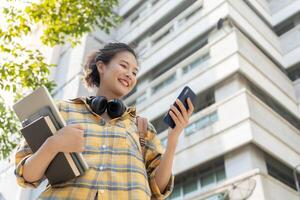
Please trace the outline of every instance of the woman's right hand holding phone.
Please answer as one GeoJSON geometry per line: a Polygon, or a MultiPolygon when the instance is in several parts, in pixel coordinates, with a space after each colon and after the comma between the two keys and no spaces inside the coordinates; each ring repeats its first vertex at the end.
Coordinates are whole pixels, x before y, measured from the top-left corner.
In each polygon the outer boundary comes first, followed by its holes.
{"type": "Polygon", "coordinates": [[[84,150],[84,131],[82,126],[78,124],[72,124],[64,127],[57,132],[51,139],[52,148],[51,148],[55,153],[62,152],[68,153],[73,152],[83,152],[84,150]]]}

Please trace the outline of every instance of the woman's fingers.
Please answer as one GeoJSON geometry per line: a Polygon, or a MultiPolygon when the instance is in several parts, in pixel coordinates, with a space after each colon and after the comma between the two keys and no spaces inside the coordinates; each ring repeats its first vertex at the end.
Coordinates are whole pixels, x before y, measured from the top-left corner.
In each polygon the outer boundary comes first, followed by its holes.
{"type": "Polygon", "coordinates": [[[188,122],[188,115],[187,111],[182,102],[178,99],[176,99],[176,102],[179,107],[181,111],[181,113],[183,117],[185,122],[188,122]]]}
{"type": "Polygon", "coordinates": [[[174,121],[176,126],[180,126],[181,124],[181,123],[178,118],[177,115],[175,115],[173,111],[168,112],[170,113],[170,115],[174,121]]]}
{"type": "Polygon", "coordinates": [[[191,116],[194,110],[194,107],[192,102],[190,98],[187,99],[188,104],[188,108],[189,108],[187,112],[189,116],[191,116]]]}
{"type": "Polygon", "coordinates": [[[186,122],[179,110],[173,105],[171,108],[171,109],[178,119],[180,123],[185,124],[186,122]]]}
{"type": "Polygon", "coordinates": [[[189,109],[187,110],[183,104],[179,99],[176,99],[176,104],[178,105],[179,109],[176,106],[172,105],[171,107],[170,114],[176,125],[179,125],[180,127],[184,127],[188,125],[189,121],[189,118],[192,114],[194,110],[194,107],[190,99],[190,98],[187,99],[188,107],[189,109]],[[180,108],[180,112],[179,110],[180,108]]]}

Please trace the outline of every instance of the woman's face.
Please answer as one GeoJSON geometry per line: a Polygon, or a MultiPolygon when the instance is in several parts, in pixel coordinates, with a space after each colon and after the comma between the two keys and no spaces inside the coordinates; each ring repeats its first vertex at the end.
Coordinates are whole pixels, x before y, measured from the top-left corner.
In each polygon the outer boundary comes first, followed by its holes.
{"type": "Polygon", "coordinates": [[[100,90],[106,95],[112,98],[120,98],[126,95],[133,89],[136,84],[137,80],[138,66],[137,61],[134,55],[128,51],[124,51],[116,54],[113,58],[106,66],[103,62],[97,63],[97,67],[99,72],[100,78],[100,90]]]}

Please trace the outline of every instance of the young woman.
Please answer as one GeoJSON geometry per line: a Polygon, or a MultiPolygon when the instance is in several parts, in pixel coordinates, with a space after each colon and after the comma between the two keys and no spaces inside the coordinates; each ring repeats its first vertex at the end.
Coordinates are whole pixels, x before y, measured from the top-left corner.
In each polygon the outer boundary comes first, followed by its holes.
{"type": "MultiPolygon", "coordinates": [[[[44,178],[46,168],[58,152],[81,152],[89,167],[85,174],[64,183],[53,186],[48,186],[38,199],[106,199],[129,200],[138,199],[142,200],[151,199],[164,199],[173,191],[174,177],[172,173],[172,165],[175,151],[179,136],[187,125],[194,108],[189,98],[188,101],[189,108],[187,111],[180,101],[176,100],[180,110],[172,105],[170,113],[176,125],[174,129],[169,128],[167,145],[165,151],[161,146],[160,141],[152,124],[148,123],[147,133],[145,137],[144,154],[137,135],[136,110],[134,106],[128,108],[124,105],[124,110],[116,116],[107,109],[97,112],[93,103],[95,98],[80,97],[69,101],[59,101],[58,106],[59,110],[68,125],[61,129],[46,141],[37,152],[33,153],[25,142],[19,148],[16,154],[16,168],[15,172],[18,184],[24,187],[29,186],[37,187],[44,178]]],[[[95,96],[102,100],[106,98],[108,102],[117,101],[122,105],[120,99],[129,93],[137,83],[138,64],[136,54],[129,46],[123,43],[109,43],[102,49],[92,54],[84,68],[85,74],[84,79],[88,87],[97,87],[97,92],[95,96]]]]}

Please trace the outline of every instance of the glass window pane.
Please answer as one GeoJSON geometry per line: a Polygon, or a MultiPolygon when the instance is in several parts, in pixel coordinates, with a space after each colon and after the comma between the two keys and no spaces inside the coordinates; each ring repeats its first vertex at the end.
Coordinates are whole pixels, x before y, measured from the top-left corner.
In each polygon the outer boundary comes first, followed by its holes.
{"type": "Polygon", "coordinates": [[[168,199],[174,199],[181,196],[181,190],[180,192],[181,188],[179,185],[175,185],[173,190],[171,194],[168,199]]]}
{"type": "Polygon", "coordinates": [[[196,124],[194,123],[192,124],[191,124],[187,127],[186,127],[184,131],[186,136],[193,134],[195,131],[196,133],[197,128],[196,130],[196,124]]]}
{"type": "Polygon", "coordinates": [[[197,122],[197,128],[198,130],[203,128],[207,126],[209,123],[209,118],[210,117],[206,116],[202,118],[197,122]]]}
{"type": "Polygon", "coordinates": [[[217,180],[218,182],[225,179],[226,177],[225,170],[226,169],[222,168],[220,169],[216,172],[217,180]]]}
{"type": "Polygon", "coordinates": [[[146,100],[147,98],[146,92],[145,94],[144,94],[136,99],[136,104],[138,104],[146,100]]]}
{"type": "Polygon", "coordinates": [[[217,112],[213,112],[210,116],[210,122],[212,123],[218,120],[218,117],[217,112]]]}
{"type": "Polygon", "coordinates": [[[153,93],[155,93],[162,89],[163,88],[170,84],[177,79],[176,78],[175,74],[174,73],[173,75],[172,75],[163,82],[160,84],[159,84],[153,88],[153,93]]]}
{"type": "Polygon", "coordinates": [[[192,63],[191,63],[190,67],[191,65],[191,69],[193,69],[200,65],[202,62],[202,58],[201,57],[199,58],[192,63]]]}
{"type": "Polygon", "coordinates": [[[193,69],[199,66],[204,62],[209,59],[209,54],[207,53],[203,55],[193,62],[191,63],[190,68],[193,69]]]}
{"type": "Polygon", "coordinates": [[[169,78],[165,80],[164,84],[165,86],[173,82],[176,78],[175,79],[175,74],[173,74],[173,75],[169,77],[169,78]]]}
{"type": "Polygon", "coordinates": [[[186,194],[190,193],[197,190],[197,179],[195,178],[193,179],[192,179],[184,183],[183,189],[183,193],[186,194]]]}
{"type": "Polygon", "coordinates": [[[202,60],[204,62],[210,58],[210,57],[209,53],[207,53],[203,55],[202,60]]]}
{"type": "Polygon", "coordinates": [[[215,183],[215,175],[214,173],[210,173],[201,177],[201,186],[204,187],[215,183]]]}

